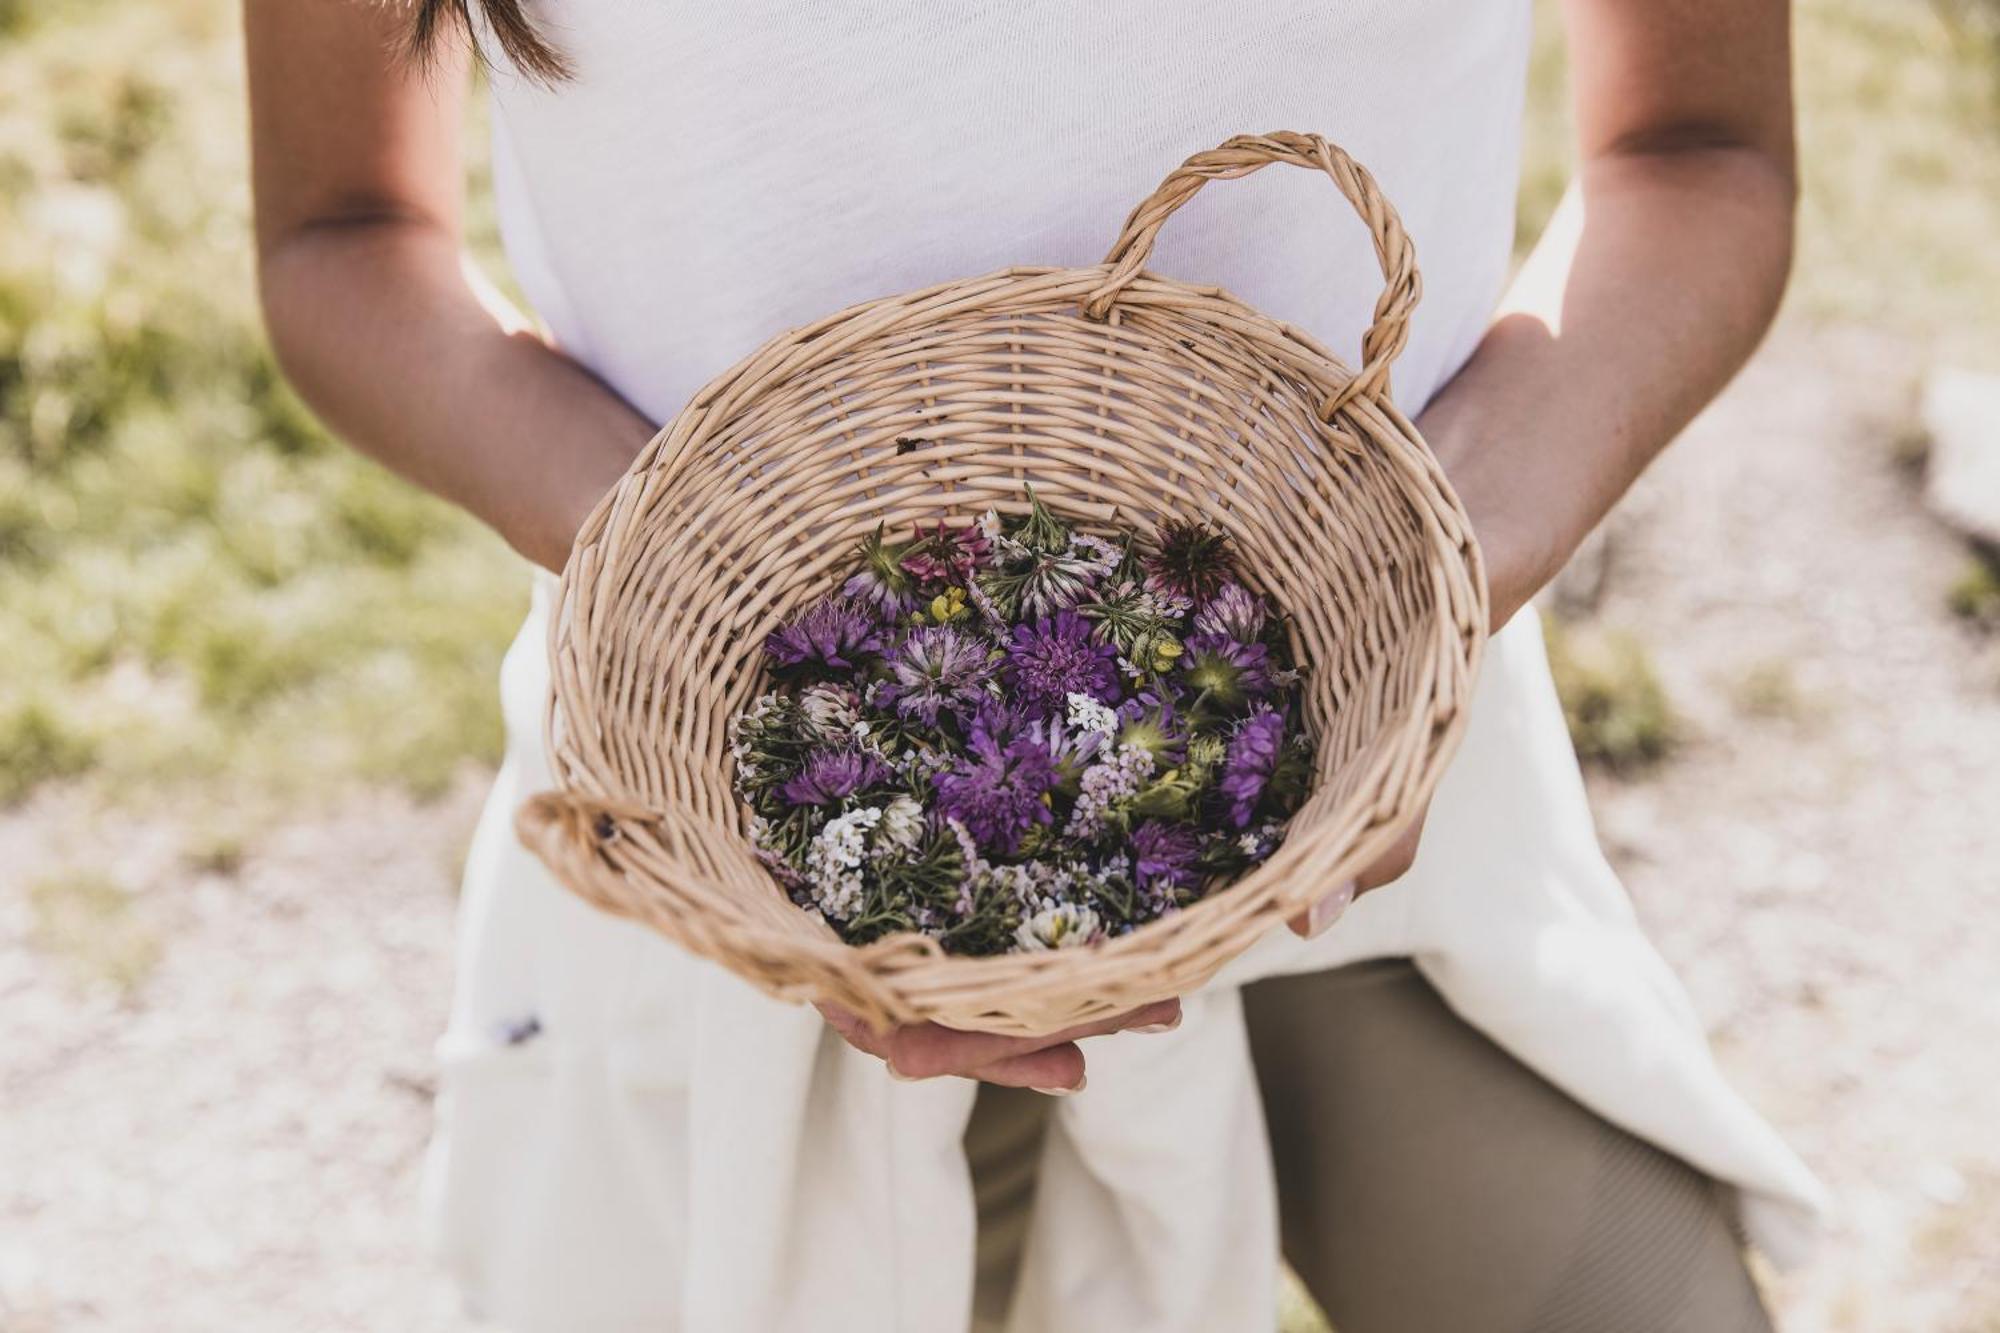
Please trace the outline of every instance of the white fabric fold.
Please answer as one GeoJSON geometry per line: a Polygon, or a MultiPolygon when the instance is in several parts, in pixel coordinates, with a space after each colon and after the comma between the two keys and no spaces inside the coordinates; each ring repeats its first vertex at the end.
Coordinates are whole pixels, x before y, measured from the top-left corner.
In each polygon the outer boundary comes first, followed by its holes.
{"type": "MultiPolygon", "coordinates": [[[[741,1332],[794,1329],[935,1332],[967,1325],[975,1210],[960,1143],[975,1089],[957,1079],[901,1084],[836,1038],[810,1008],[776,1004],[723,970],[570,898],[512,838],[511,811],[550,780],[539,748],[546,584],[502,674],[511,748],[468,862],[460,985],[453,1025],[440,1047],[445,1088],[429,1183],[436,1239],[475,1308],[513,1329],[741,1332]]],[[[1174,1332],[1274,1326],[1275,1192],[1237,988],[1257,977],[1411,955],[1457,1013],[1596,1112],[1737,1188],[1750,1238],[1780,1263],[1801,1259],[1825,1202],[1816,1180],[1718,1074],[1686,995],[1643,935],[1594,838],[1532,614],[1494,638],[1464,744],[1436,797],[1417,864],[1403,882],[1362,898],[1329,933],[1310,943],[1276,930],[1185,1004],[1184,1023],[1171,1034],[1124,1034],[1089,1042],[1090,1087],[1055,1104],[1012,1327],[1015,1333],[1174,1332]]]]}

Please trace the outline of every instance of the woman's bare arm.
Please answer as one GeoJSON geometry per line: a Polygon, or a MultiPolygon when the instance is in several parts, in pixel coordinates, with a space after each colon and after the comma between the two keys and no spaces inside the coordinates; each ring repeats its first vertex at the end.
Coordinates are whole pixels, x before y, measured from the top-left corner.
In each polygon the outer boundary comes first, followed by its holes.
{"type": "MultiPolygon", "coordinates": [[[[245,0],[260,282],[270,333],[286,372],[314,408],[349,442],[484,519],[533,561],[560,569],[578,526],[652,433],[651,425],[595,378],[541,340],[465,261],[461,236],[460,120],[467,67],[462,50],[425,75],[410,68],[400,55],[406,9],[352,0],[245,0]]],[[[1078,1029],[1034,1040],[1000,1038],[921,1024],[877,1034],[838,1009],[826,1013],[836,1032],[904,1077],[962,1076],[1056,1092],[1082,1085],[1082,1039],[1133,1028],[1160,1029],[1179,1022],[1179,1002],[1169,1000],[1078,1029]]]]}
{"type": "Polygon", "coordinates": [[[546,343],[469,265],[462,244],[461,118],[468,72],[464,50],[445,50],[429,73],[414,70],[400,54],[407,13],[401,6],[342,0],[245,0],[260,288],[271,338],[288,377],[317,412],[351,444],[485,520],[530,560],[559,570],[576,528],[653,432],[650,423],[589,373],[546,343]]]}
{"type": "Polygon", "coordinates": [[[1791,261],[1795,192],[1787,0],[1565,0],[1580,156],[1579,175],[1522,271],[1478,352],[1425,412],[1421,425],[1471,512],[1491,567],[1495,625],[1504,622],[1552,576],[1650,461],[1725,384],[1752,352],[1778,307],[1791,261]]]}
{"type": "MultiPolygon", "coordinates": [[[[1565,0],[1580,171],[1475,354],[1425,411],[1419,423],[1473,519],[1488,564],[1495,627],[1509,620],[1557,571],[1647,465],[1746,361],[1776,313],[1791,261],[1795,195],[1788,0],[1565,0]]],[[[1361,892],[1398,878],[1413,862],[1421,830],[1414,830],[1355,882],[1361,892]]],[[[1349,895],[1344,888],[1292,923],[1302,935],[1329,926],[1349,895]]]]}

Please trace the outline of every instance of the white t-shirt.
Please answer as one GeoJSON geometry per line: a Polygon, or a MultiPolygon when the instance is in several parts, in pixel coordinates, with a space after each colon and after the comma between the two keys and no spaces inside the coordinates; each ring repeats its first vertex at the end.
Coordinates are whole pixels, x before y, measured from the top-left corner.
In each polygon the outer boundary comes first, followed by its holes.
{"type": "MultiPolygon", "coordinates": [[[[1413,414],[1477,343],[1507,274],[1511,254],[1529,4],[1524,0],[1371,0],[1223,5],[1185,0],[1011,0],[1007,3],[687,3],[682,0],[555,0],[540,7],[546,30],[576,62],[577,81],[552,91],[496,81],[496,189],[508,250],[530,299],[566,348],[656,420],[667,421],[697,388],[775,334],[860,301],[1016,265],[1081,265],[1101,261],[1126,215],[1182,158],[1236,134],[1286,129],[1323,133],[1375,171],[1413,238],[1426,289],[1394,378],[1399,405],[1413,414]]],[[[1381,282],[1365,231],[1329,182],[1308,172],[1276,169],[1205,191],[1165,228],[1151,266],[1170,276],[1221,286],[1339,350],[1356,348],[1381,282]]]]}

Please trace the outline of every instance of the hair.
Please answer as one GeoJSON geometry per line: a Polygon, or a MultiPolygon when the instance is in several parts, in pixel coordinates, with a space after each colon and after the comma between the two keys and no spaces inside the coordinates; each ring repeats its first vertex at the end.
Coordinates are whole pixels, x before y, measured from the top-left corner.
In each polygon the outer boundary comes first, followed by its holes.
{"type": "Polygon", "coordinates": [[[524,10],[524,0],[413,0],[415,15],[409,38],[409,49],[420,64],[428,65],[434,58],[439,45],[453,34],[473,44],[479,59],[486,60],[486,53],[478,48],[472,10],[476,3],[503,56],[525,75],[548,86],[566,81],[572,73],[568,58],[540,34],[524,10]]]}

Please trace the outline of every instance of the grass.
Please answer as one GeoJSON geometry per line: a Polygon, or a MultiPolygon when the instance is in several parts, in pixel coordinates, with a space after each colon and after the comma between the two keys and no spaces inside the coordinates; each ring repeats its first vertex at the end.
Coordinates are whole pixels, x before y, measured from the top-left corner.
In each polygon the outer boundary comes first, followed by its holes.
{"type": "MultiPolygon", "coordinates": [[[[1938,358],[2000,369],[2000,249],[1991,240],[2000,230],[2000,6],[1992,0],[1796,0],[1794,29],[1802,187],[1797,256],[1787,310],[1808,320],[1863,323],[1905,334],[1938,358]]],[[[1539,0],[1518,230],[1524,241],[1534,236],[1559,197],[1570,167],[1563,50],[1554,0],[1539,0]]]]}
{"type": "Polygon", "coordinates": [[[1819,704],[1801,688],[1793,662],[1782,657],[1751,662],[1732,682],[1730,693],[1735,710],[1744,717],[1756,720],[1801,723],[1811,719],[1819,710],[1819,704]]]}
{"type": "Polygon", "coordinates": [[[1953,615],[1978,628],[1989,631],[2000,630],[2000,555],[1975,553],[1968,558],[1965,568],[1947,590],[1946,603],[1953,615]]]}
{"type": "MultiPolygon", "coordinates": [[[[237,6],[222,0],[0,0],[0,626],[0,805],[54,782],[89,782],[114,804],[197,784],[291,802],[355,784],[388,782],[424,794],[496,756],[501,741],[493,685],[499,655],[524,606],[524,570],[489,534],[333,444],[284,387],[260,336],[251,283],[237,6]]],[[[1795,307],[1815,317],[1866,320],[1915,331],[1947,353],[1975,361],[2000,335],[2000,94],[1991,24],[1972,0],[1800,0],[1798,28],[1807,184],[1795,307]]],[[[1536,41],[1520,214],[1525,237],[1548,215],[1569,172],[1562,44],[1546,3],[1536,41]]],[[[1644,699],[1614,691],[1574,702],[1601,747],[1650,746],[1644,699]]],[[[475,216],[490,255],[490,210],[475,167],[475,216]]]]}
{"type": "Polygon", "coordinates": [[[1917,337],[1940,358],[2000,366],[2000,251],[1991,242],[2000,221],[2000,75],[1996,75],[1996,50],[1974,24],[1980,8],[1957,0],[1801,0],[1798,27],[1804,192],[1793,308],[1813,317],[1867,322],[1917,337]]]}
{"type": "Polygon", "coordinates": [[[463,762],[491,762],[501,744],[493,683],[499,655],[526,602],[522,566],[477,525],[332,443],[285,387],[261,338],[250,279],[238,44],[231,5],[204,0],[148,5],[101,0],[69,9],[35,4],[0,15],[17,30],[0,57],[0,212],[15,220],[0,258],[0,643],[0,802],[17,799],[42,782],[89,773],[115,797],[191,779],[295,798],[354,782],[391,782],[423,794],[440,789],[463,762]]]}
{"type": "Polygon", "coordinates": [[[129,1000],[143,985],[163,955],[160,937],[141,920],[131,894],[107,877],[91,872],[79,871],[36,879],[27,888],[32,940],[39,950],[66,961],[79,983],[109,987],[120,1000],[129,1000]]]}
{"type": "Polygon", "coordinates": [[[1644,644],[1632,633],[1588,623],[1570,624],[1551,618],[1545,626],[1550,662],[1571,738],[1580,759],[1627,775],[1641,771],[1669,755],[1682,730],[1644,644]]]}

